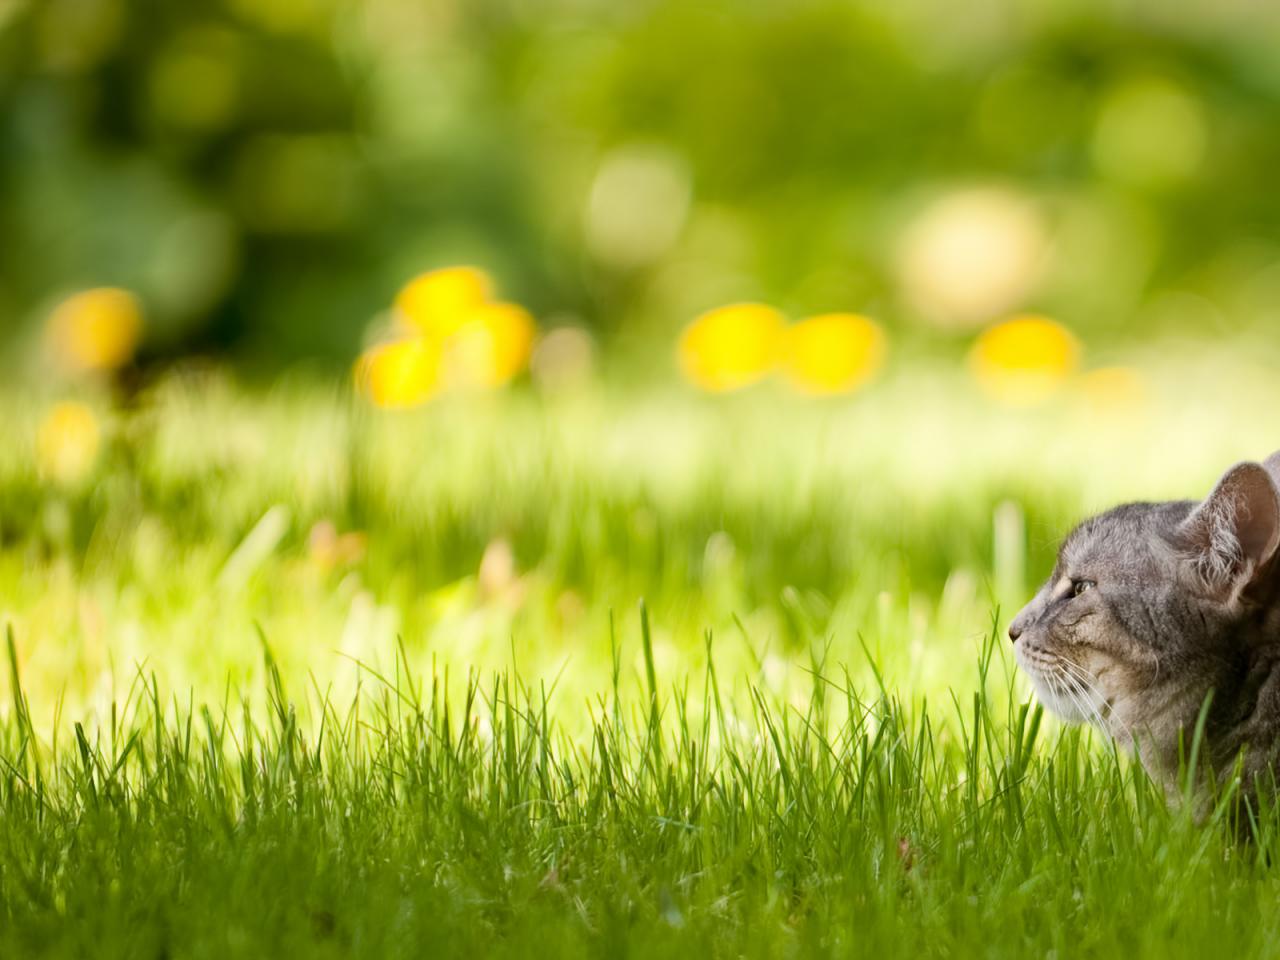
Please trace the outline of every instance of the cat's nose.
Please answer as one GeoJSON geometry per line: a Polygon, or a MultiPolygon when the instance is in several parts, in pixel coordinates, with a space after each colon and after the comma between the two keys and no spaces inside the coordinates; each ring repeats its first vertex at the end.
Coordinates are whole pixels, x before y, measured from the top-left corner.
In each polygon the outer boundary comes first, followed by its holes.
{"type": "Polygon", "coordinates": [[[1023,627],[1015,620],[1009,627],[1008,632],[1011,642],[1016,642],[1023,633],[1023,627]]]}

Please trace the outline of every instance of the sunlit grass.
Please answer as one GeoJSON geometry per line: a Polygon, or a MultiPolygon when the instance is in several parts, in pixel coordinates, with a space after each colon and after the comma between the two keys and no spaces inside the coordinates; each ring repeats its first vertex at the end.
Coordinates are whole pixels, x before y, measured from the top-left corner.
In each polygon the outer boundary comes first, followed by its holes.
{"type": "Polygon", "coordinates": [[[751,681],[740,704],[725,700],[714,657],[696,672],[661,670],[643,611],[609,636],[611,663],[589,703],[590,727],[572,736],[558,722],[567,700],[554,678],[470,672],[456,696],[439,672],[416,676],[400,654],[383,671],[363,670],[364,693],[342,701],[316,685],[290,688],[275,666],[269,638],[260,637],[265,669],[255,698],[235,684],[212,705],[184,703],[138,672],[106,724],[45,742],[36,734],[16,666],[11,666],[12,707],[0,731],[4,760],[0,781],[0,899],[6,911],[0,946],[16,955],[224,952],[408,955],[430,942],[434,955],[523,954],[533,942],[560,955],[777,955],[1025,956],[1028,950],[1159,956],[1258,955],[1279,931],[1264,904],[1280,892],[1269,858],[1280,845],[1277,810],[1261,810],[1242,845],[1229,822],[1229,794],[1204,819],[1166,808],[1164,796],[1137,767],[1071,733],[1048,735],[1041,712],[999,692],[1009,679],[995,665],[995,636],[973,651],[974,694],[930,705],[877,684],[855,685],[821,646],[814,650],[803,704],[788,704],[751,681]],[[637,647],[644,664],[641,689],[629,695],[620,684],[624,645],[637,647]],[[1223,925],[1221,917],[1239,912],[1252,922],[1223,925]]]}
{"type": "Polygon", "coordinates": [[[54,483],[40,461],[56,402],[30,391],[7,398],[0,439],[15,454],[0,464],[0,614],[13,628],[16,673],[0,706],[0,953],[337,953],[516,952],[532,943],[569,955],[846,953],[1194,955],[1218,946],[1253,956],[1268,942],[1275,818],[1268,812],[1257,847],[1236,848],[1225,825],[1170,812],[1138,768],[1093,736],[1068,733],[1033,711],[1000,637],[1006,615],[1050,564],[1056,540],[1081,514],[1124,498],[1199,495],[1227,463],[1280,447],[1268,423],[1243,415],[1277,401],[1263,348],[1255,365],[1235,364],[1232,391],[1207,390],[1218,374],[1205,350],[1133,358],[1130,372],[1067,382],[1030,410],[993,404],[962,361],[890,371],[849,397],[807,397],[774,380],[722,397],[680,390],[623,391],[585,382],[569,395],[525,385],[497,394],[450,393],[395,417],[353,399],[342,386],[297,380],[249,390],[216,373],[173,374],[114,408],[103,396],[96,453],[77,484],[54,483]],[[1100,389],[1123,416],[1098,417],[1100,389]],[[1261,920],[1223,927],[1220,917],[1249,913],[1261,920]],[[1143,385],[1141,411],[1129,410],[1132,383],[1143,385]],[[1168,445],[1174,427],[1198,443],[1168,445]]]}
{"type": "Polygon", "coordinates": [[[750,662],[742,629],[779,677],[803,643],[832,634],[840,656],[856,660],[858,635],[877,650],[894,682],[941,696],[952,683],[950,665],[988,625],[992,607],[1020,604],[1026,597],[998,593],[992,532],[997,506],[1011,501],[1026,519],[1028,567],[1015,578],[1028,586],[1047,566],[1056,538],[1081,514],[1124,498],[1196,496],[1228,463],[1278,447],[1266,422],[1244,414],[1273,402],[1266,370],[1237,372],[1234,390],[1203,407],[1214,373],[1180,366],[1146,375],[1147,404],[1100,422],[1093,394],[1066,384],[1055,399],[1029,411],[992,408],[960,364],[886,378],[848,399],[800,397],[775,382],[726,398],[665,393],[619,394],[588,387],[569,396],[542,398],[525,389],[484,400],[461,393],[390,419],[351,400],[341,390],[283,385],[269,394],[246,393],[213,376],[172,377],[138,399],[135,411],[97,417],[96,455],[76,462],[77,484],[52,484],[53,439],[74,448],[84,440],[43,403],[15,396],[7,405],[0,436],[14,455],[0,464],[5,501],[0,606],[30,636],[32,699],[48,708],[65,685],[68,703],[102,697],[130,663],[145,659],[167,684],[215,697],[230,665],[242,677],[254,668],[253,624],[270,629],[283,667],[350,679],[346,657],[383,656],[399,633],[417,656],[501,667],[515,650],[527,666],[587,682],[598,672],[608,614],[647,596],[659,627],[659,657],[697,659],[707,625],[725,637],[726,670],[750,662]],[[487,603],[476,586],[485,551],[498,540],[511,545],[519,603],[487,603]],[[1168,448],[1171,429],[1196,435],[1197,443],[1168,448]]]}

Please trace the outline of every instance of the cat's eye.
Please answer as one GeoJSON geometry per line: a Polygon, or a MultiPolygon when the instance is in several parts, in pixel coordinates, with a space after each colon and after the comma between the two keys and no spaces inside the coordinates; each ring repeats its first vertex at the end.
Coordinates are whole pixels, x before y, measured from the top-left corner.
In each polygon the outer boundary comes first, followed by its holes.
{"type": "Polygon", "coordinates": [[[1095,587],[1096,583],[1090,580],[1081,579],[1072,581],[1071,590],[1072,597],[1078,597],[1082,594],[1095,587]]]}

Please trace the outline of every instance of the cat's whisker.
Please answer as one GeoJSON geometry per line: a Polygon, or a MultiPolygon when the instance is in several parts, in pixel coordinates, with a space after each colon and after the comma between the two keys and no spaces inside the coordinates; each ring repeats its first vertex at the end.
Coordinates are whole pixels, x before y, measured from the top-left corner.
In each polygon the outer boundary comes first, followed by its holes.
{"type": "Polygon", "coordinates": [[[1082,666],[1069,658],[1060,655],[1058,659],[1065,668],[1092,693],[1104,701],[1106,700],[1097,686],[1097,678],[1082,666]]]}
{"type": "Polygon", "coordinates": [[[1086,721],[1096,723],[1099,727],[1103,727],[1102,721],[1097,709],[1092,700],[1071,674],[1061,670],[1059,675],[1073,701],[1081,712],[1086,721]]]}
{"type": "Polygon", "coordinates": [[[1085,722],[1091,721],[1095,713],[1082,698],[1071,676],[1059,666],[1054,669],[1053,677],[1058,687],[1071,701],[1085,722]]]}
{"type": "Polygon", "coordinates": [[[1081,689],[1089,694],[1094,701],[1100,703],[1105,703],[1106,699],[1093,680],[1088,675],[1083,673],[1079,668],[1074,668],[1068,667],[1067,672],[1081,689]]]}
{"type": "MultiPolygon", "coordinates": [[[[1091,702],[1095,703],[1107,704],[1107,699],[1097,685],[1097,679],[1081,665],[1064,656],[1060,656],[1059,660],[1066,669],[1070,670],[1075,679],[1092,695],[1091,702]]],[[[1107,719],[1118,724],[1132,743],[1134,739],[1131,727],[1120,717],[1109,710],[1107,719]]],[[[1099,725],[1106,729],[1106,724],[1102,718],[1100,710],[1095,706],[1094,713],[1097,717],[1099,725]]]]}
{"type": "Polygon", "coordinates": [[[1083,668],[1064,656],[1057,656],[1055,665],[1060,673],[1065,676],[1069,676],[1096,692],[1091,678],[1083,668]]]}
{"type": "Polygon", "coordinates": [[[1105,729],[1105,723],[1101,711],[1100,704],[1105,704],[1105,698],[1094,682],[1089,679],[1087,675],[1082,675],[1084,669],[1077,666],[1072,673],[1074,683],[1081,689],[1082,695],[1086,697],[1098,724],[1105,729]]]}
{"type": "Polygon", "coordinates": [[[1063,654],[1058,654],[1056,658],[1059,663],[1072,670],[1075,674],[1083,679],[1091,680],[1095,679],[1092,674],[1081,665],[1063,654]]]}
{"type": "Polygon", "coordinates": [[[1079,664],[1064,656],[1058,656],[1057,661],[1058,673],[1080,697],[1084,702],[1086,708],[1084,711],[1102,730],[1107,728],[1098,705],[1106,702],[1105,698],[1097,687],[1094,679],[1088,671],[1079,664]]]}

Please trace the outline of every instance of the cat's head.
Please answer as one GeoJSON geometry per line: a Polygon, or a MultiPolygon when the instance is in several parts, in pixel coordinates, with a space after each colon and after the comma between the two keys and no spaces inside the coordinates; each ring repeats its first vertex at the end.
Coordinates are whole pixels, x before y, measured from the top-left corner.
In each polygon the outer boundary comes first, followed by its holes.
{"type": "Polygon", "coordinates": [[[1009,626],[1017,660],[1030,677],[1043,704],[1067,720],[1094,722],[1122,740],[1173,731],[1195,714],[1206,694],[1242,661],[1242,632],[1264,609],[1276,605],[1280,581],[1280,456],[1277,452],[1265,464],[1244,462],[1229,469],[1204,501],[1127,504],[1083,522],[1063,541],[1052,576],[1009,626]]]}

